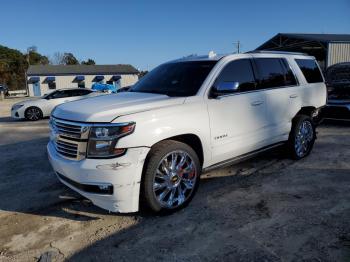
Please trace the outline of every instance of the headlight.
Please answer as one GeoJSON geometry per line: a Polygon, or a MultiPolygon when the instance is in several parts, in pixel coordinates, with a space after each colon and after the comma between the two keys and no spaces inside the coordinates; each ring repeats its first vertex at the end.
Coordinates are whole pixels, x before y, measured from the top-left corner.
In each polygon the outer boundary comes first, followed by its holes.
{"type": "Polygon", "coordinates": [[[92,158],[110,158],[119,156],[123,155],[127,150],[123,148],[116,148],[117,143],[120,138],[126,136],[134,132],[135,126],[134,122],[129,123],[120,123],[118,124],[105,126],[105,125],[91,127],[90,133],[87,151],[87,157],[92,158]]]}
{"type": "Polygon", "coordinates": [[[15,105],[12,107],[12,111],[18,110],[19,108],[23,107],[23,104],[17,104],[19,105],[15,105]]]}

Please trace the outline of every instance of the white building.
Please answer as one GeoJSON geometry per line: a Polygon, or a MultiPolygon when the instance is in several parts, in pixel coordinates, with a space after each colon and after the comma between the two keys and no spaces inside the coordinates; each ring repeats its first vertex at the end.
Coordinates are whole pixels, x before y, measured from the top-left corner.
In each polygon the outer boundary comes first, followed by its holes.
{"type": "Polygon", "coordinates": [[[27,73],[27,79],[29,96],[41,96],[53,90],[57,89],[74,87],[91,88],[94,83],[106,83],[115,85],[118,88],[124,87],[132,85],[138,81],[138,70],[130,65],[117,64],[119,65],[33,65],[28,68],[27,73]]]}

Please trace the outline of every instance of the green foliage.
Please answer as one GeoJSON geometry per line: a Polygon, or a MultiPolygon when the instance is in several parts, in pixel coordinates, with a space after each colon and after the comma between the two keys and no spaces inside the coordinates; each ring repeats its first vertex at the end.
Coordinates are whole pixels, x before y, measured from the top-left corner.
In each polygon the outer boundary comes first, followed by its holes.
{"type": "Polygon", "coordinates": [[[8,48],[4,46],[0,45],[0,83],[8,85],[10,90],[17,89],[21,89],[25,87],[25,72],[28,67],[25,57],[20,51],[13,49],[8,48]]]}
{"type": "MultiPolygon", "coordinates": [[[[0,84],[6,84],[10,90],[25,89],[26,86],[25,73],[27,70],[29,65],[45,65],[50,63],[55,64],[75,65],[80,64],[78,60],[72,53],[66,52],[64,53],[56,52],[51,59],[51,61],[49,61],[48,57],[39,53],[37,47],[35,46],[28,47],[26,54],[24,54],[17,50],[13,49],[0,45],[0,84]]],[[[82,64],[90,65],[94,65],[95,61],[92,59],[88,59],[87,61],[83,61],[82,64]]]]}
{"type": "Polygon", "coordinates": [[[43,65],[49,64],[49,60],[47,56],[44,56],[34,51],[30,51],[27,55],[29,58],[29,64],[32,65],[42,64],[43,65]]]}
{"type": "Polygon", "coordinates": [[[75,65],[79,64],[79,62],[72,53],[64,53],[64,64],[67,65],[75,65]]]}
{"type": "Polygon", "coordinates": [[[96,64],[94,60],[89,58],[87,61],[82,61],[81,64],[84,65],[95,65],[96,64]]]}

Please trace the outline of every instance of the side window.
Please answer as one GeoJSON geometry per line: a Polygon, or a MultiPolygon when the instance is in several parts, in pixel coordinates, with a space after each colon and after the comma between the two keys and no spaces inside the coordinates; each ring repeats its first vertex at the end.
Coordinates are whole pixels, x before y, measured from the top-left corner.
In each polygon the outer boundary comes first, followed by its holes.
{"type": "Polygon", "coordinates": [[[89,90],[83,89],[81,90],[75,90],[76,93],[75,96],[83,96],[88,94],[92,92],[89,90]]]}
{"type": "Polygon", "coordinates": [[[287,84],[285,66],[280,58],[256,58],[254,60],[258,70],[258,89],[274,88],[278,87],[282,87],[291,84],[287,84]]]}
{"type": "Polygon", "coordinates": [[[297,85],[297,81],[293,72],[291,69],[289,64],[287,60],[283,58],[281,61],[284,67],[285,71],[285,84],[286,86],[290,86],[297,85]]]}
{"type": "Polygon", "coordinates": [[[255,88],[255,80],[250,59],[243,59],[239,60],[236,60],[231,62],[227,65],[225,67],[221,72],[219,76],[216,81],[216,85],[217,84],[224,82],[237,82],[239,83],[239,87],[238,91],[241,92],[254,90],[255,88]]]}
{"type": "Polygon", "coordinates": [[[60,90],[56,92],[55,93],[53,98],[55,99],[56,98],[64,98],[69,97],[71,96],[70,91],[71,90],[60,90]]]}
{"type": "Polygon", "coordinates": [[[80,92],[84,90],[66,90],[66,91],[69,95],[67,96],[71,97],[80,96],[82,95],[82,92],[80,92]]]}
{"type": "Polygon", "coordinates": [[[315,60],[309,59],[295,59],[295,60],[302,72],[305,77],[307,82],[310,83],[316,83],[323,82],[323,80],[322,75],[317,65],[315,60]]]}
{"type": "Polygon", "coordinates": [[[59,90],[57,91],[56,91],[49,95],[50,97],[50,99],[54,99],[63,98],[64,96],[64,95],[63,91],[59,90]]]}

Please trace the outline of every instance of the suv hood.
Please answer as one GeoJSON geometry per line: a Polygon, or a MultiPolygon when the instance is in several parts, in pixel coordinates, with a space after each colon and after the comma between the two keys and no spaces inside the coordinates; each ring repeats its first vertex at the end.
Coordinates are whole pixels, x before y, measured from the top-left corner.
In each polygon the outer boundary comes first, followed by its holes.
{"type": "Polygon", "coordinates": [[[94,97],[66,103],[56,107],[52,114],[55,117],[68,120],[84,122],[110,122],[118,116],[124,115],[170,106],[184,103],[185,99],[184,97],[169,97],[165,95],[147,93],[127,92],[115,94],[94,97]]]}

